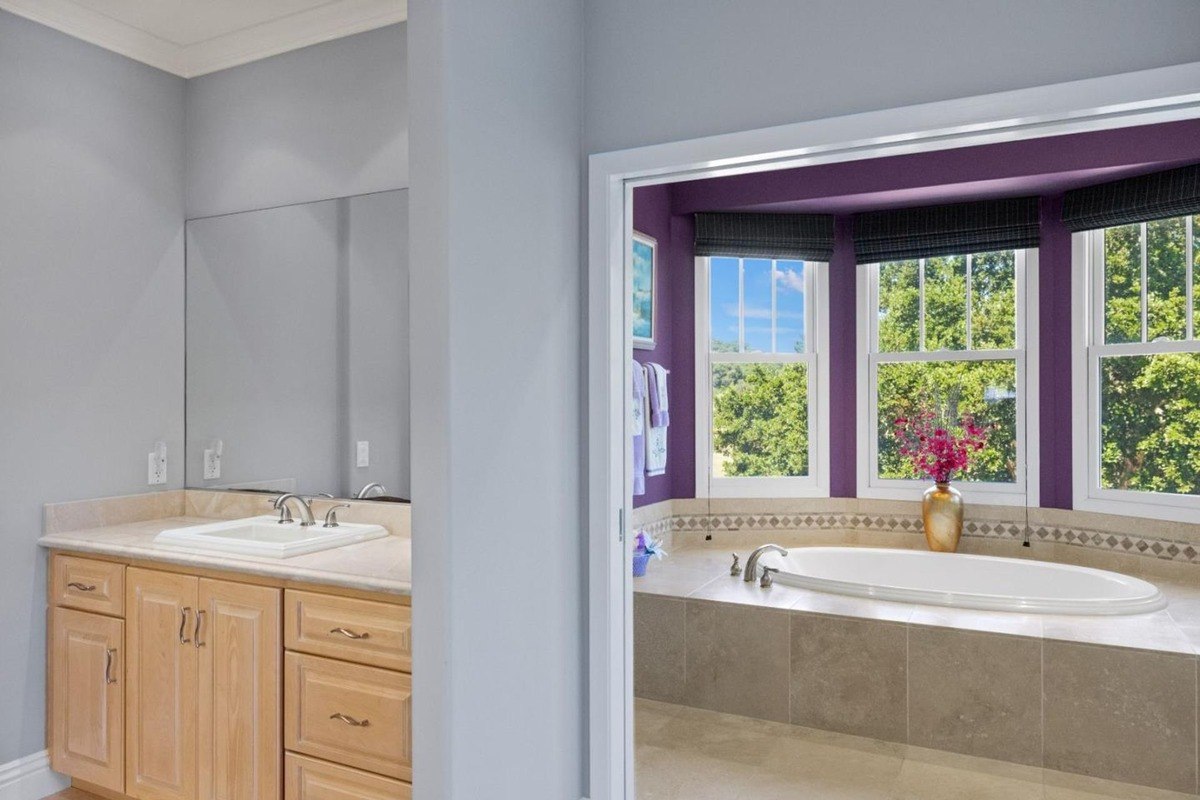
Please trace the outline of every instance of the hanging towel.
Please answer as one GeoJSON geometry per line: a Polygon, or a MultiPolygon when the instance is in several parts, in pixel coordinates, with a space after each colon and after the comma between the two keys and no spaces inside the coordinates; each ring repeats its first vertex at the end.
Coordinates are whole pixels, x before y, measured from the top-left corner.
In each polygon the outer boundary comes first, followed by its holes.
{"type": "Polygon", "coordinates": [[[645,495],[646,453],[646,425],[647,391],[643,366],[633,359],[631,373],[633,476],[633,496],[645,495]]]}
{"type": "Polygon", "coordinates": [[[664,428],[669,425],[668,380],[668,372],[661,364],[650,362],[647,365],[647,388],[649,396],[650,416],[650,426],[657,428],[664,428]]]}
{"type": "MultiPolygon", "coordinates": [[[[667,459],[667,427],[656,427],[652,425],[648,425],[645,432],[646,436],[645,445],[645,470],[647,476],[656,476],[665,474],[667,459]]],[[[655,371],[649,363],[646,367],[647,387],[645,403],[645,417],[648,421],[651,415],[650,396],[651,392],[649,384],[655,371]]]]}

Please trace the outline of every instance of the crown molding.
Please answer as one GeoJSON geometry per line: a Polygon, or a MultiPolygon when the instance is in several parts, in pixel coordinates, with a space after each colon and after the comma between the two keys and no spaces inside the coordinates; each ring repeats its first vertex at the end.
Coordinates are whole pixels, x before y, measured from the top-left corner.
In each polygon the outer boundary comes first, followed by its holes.
{"type": "Polygon", "coordinates": [[[304,47],[404,21],[407,17],[407,0],[343,0],[236,31],[188,46],[181,46],[67,0],[0,0],[0,8],[132,59],[185,78],[191,78],[244,64],[304,47]]]}

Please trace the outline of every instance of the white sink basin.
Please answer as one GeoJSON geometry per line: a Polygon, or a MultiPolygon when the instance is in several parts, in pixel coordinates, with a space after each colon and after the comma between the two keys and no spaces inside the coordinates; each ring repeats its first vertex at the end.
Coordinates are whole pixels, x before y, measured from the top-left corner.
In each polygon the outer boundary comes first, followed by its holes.
{"type": "Polygon", "coordinates": [[[280,524],[274,515],[261,516],[165,530],[155,537],[155,543],[168,546],[217,551],[282,559],[343,546],[386,536],[387,532],[382,526],[370,524],[340,523],[337,527],[325,528],[319,521],[313,526],[303,527],[297,522],[280,524]]]}

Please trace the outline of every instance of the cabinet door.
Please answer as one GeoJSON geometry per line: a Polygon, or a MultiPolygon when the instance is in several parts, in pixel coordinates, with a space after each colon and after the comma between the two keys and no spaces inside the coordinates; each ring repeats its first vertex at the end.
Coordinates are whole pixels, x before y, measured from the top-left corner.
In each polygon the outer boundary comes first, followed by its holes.
{"type": "Polygon", "coordinates": [[[281,767],[281,655],[281,590],[206,579],[199,580],[199,621],[194,642],[200,658],[199,731],[199,796],[201,800],[278,800],[282,790],[281,767]]]}
{"type": "Polygon", "coordinates": [[[197,702],[199,659],[194,640],[199,578],[136,568],[129,568],[126,575],[128,657],[126,793],[139,800],[194,800],[197,796],[197,702]]]}
{"type": "Polygon", "coordinates": [[[120,620],[73,610],[56,608],[51,610],[52,628],[50,675],[51,724],[50,747],[51,764],[54,770],[115,792],[124,790],[124,678],[122,674],[124,642],[124,623],[120,620]]]}

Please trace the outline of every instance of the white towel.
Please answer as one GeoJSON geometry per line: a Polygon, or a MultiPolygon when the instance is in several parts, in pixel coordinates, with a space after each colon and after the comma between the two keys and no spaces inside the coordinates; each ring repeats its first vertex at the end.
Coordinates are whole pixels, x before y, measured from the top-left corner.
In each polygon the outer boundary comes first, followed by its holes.
{"type": "Polygon", "coordinates": [[[667,427],[669,423],[668,378],[668,371],[660,364],[653,362],[647,362],[647,384],[649,399],[650,414],[648,418],[652,427],[667,427]]]}
{"type": "Polygon", "coordinates": [[[633,496],[645,495],[646,441],[646,395],[645,374],[643,365],[633,359],[631,373],[631,393],[633,469],[633,496]]]}
{"type": "MultiPolygon", "coordinates": [[[[645,464],[647,476],[656,476],[665,474],[667,462],[667,427],[658,427],[648,426],[645,430],[646,437],[645,444],[645,464]]],[[[644,404],[643,415],[648,420],[650,411],[649,396],[649,390],[643,400],[644,404]]],[[[651,367],[647,365],[648,373],[651,367]]]]}

